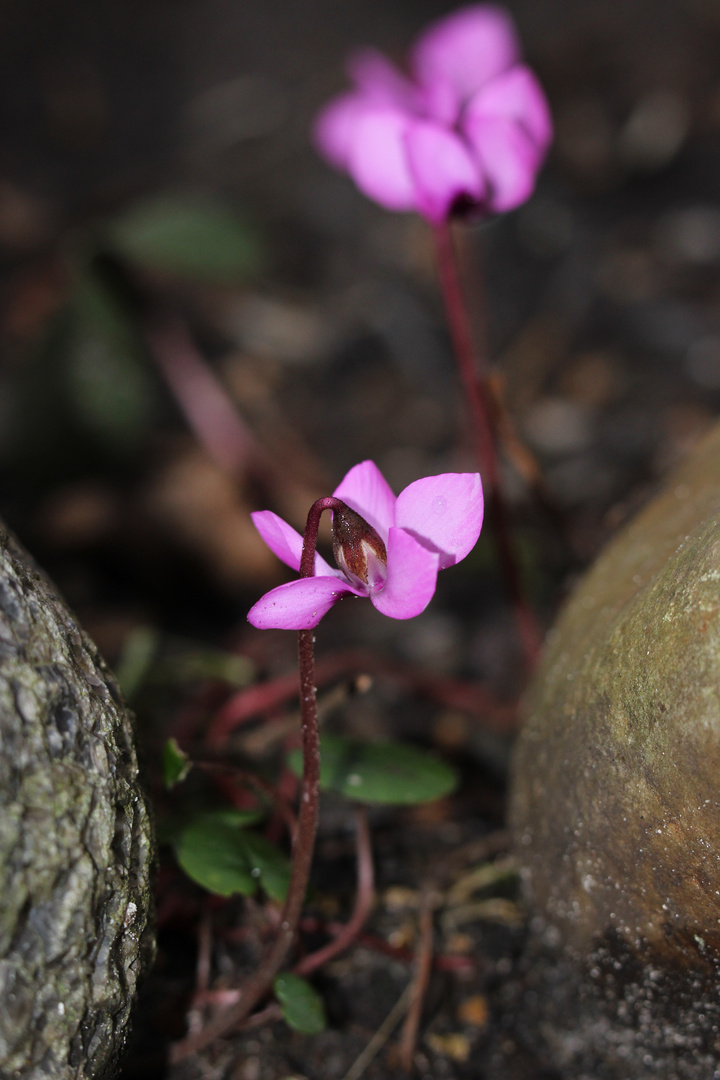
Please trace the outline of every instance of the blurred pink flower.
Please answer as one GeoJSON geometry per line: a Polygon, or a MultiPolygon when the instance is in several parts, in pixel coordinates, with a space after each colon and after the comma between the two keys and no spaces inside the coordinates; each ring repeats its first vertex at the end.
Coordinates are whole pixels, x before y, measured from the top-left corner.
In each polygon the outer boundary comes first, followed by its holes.
{"type": "MultiPolygon", "coordinates": [[[[378,545],[366,547],[365,580],[332,567],[317,553],[315,557],[315,577],[304,577],[270,590],[253,606],[247,618],[257,628],[304,629],[314,627],[342,595],[368,596],[379,612],[396,619],[412,618],[423,611],[435,592],[438,570],[454,565],[469,553],[479,537],[483,516],[483,491],[479,474],[447,474],[419,479],[405,488],[397,498],[373,461],[366,461],[352,467],[333,494],[368,523],[380,539],[387,561],[377,557],[378,545]]],[[[290,567],[299,571],[303,541],[299,533],[273,512],[263,511],[252,514],[256,527],[271,550],[290,567]]]]}
{"type": "Polygon", "coordinates": [[[332,101],[318,116],[313,133],[318,148],[335,167],[348,172],[362,192],[390,210],[418,212],[435,224],[445,220],[456,207],[484,212],[499,212],[513,209],[529,197],[552,136],[552,123],[545,95],[532,71],[520,61],[520,49],[512,19],[501,7],[479,4],[465,7],[429,26],[410,51],[411,78],[406,78],[380,53],[370,49],[352,55],[348,67],[356,88],[332,101]]]}

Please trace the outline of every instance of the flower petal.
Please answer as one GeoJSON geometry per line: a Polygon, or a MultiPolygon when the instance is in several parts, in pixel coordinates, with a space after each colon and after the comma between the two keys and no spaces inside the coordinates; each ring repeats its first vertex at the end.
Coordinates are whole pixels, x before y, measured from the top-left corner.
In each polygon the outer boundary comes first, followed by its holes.
{"type": "Polygon", "coordinates": [[[517,121],[539,151],[544,152],[552,140],[553,128],[549,106],[542,87],[533,72],[524,65],[518,64],[489,83],[476,94],[468,104],[464,121],[474,122],[480,117],[496,117],[517,121]]]}
{"type": "Polygon", "coordinates": [[[379,534],[387,543],[388,532],[394,521],[396,497],[378,467],[369,459],[351,468],[333,494],[362,516],[379,534]]]}
{"type": "Polygon", "coordinates": [[[493,5],[477,4],[462,8],[453,14],[436,22],[423,32],[412,50],[412,69],[420,84],[430,88],[437,83],[448,82],[454,88],[459,106],[486,83],[516,63],[520,53],[515,27],[507,12],[493,5]]]}
{"type": "Polygon", "coordinates": [[[410,173],[404,138],[408,125],[411,121],[411,114],[392,106],[366,106],[358,115],[352,129],[352,143],[349,148],[347,168],[359,189],[370,198],[389,210],[408,211],[416,208],[415,186],[410,173]]]}
{"type": "Polygon", "coordinates": [[[479,114],[466,119],[463,127],[487,181],[486,206],[496,212],[505,212],[518,206],[528,199],[534,190],[536,177],[543,155],[527,133],[516,121],[479,114]]]}
{"type": "MultiPolygon", "coordinates": [[[[263,540],[275,555],[294,570],[299,571],[303,544],[303,538],[296,530],[277,515],[270,511],[259,511],[251,514],[253,522],[263,540]]],[[[333,576],[336,572],[317,551],[315,557],[315,576],[333,576]]]]}
{"type": "Polygon", "coordinates": [[[251,609],[247,617],[251,624],[260,629],[270,628],[300,630],[315,627],[342,594],[354,591],[349,584],[335,577],[317,577],[301,578],[274,588],[264,595],[251,609]]]}
{"type": "Polygon", "coordinates": [[[483,194],[484,185],[478,164],[461,140],[455,133],[430,121],[417,121],[409,125],[406,136],[407,153],[411,171],[416,187],[417,210],[434,224],[446,219],[454,203],[463,196],[476,203],[483,194]]]}
{"type": "MultiPolygon", "coordinates": [[[[483,494],[480,476],[476,473],[450,473],[416,480],[403,490],[397,499],[395,520],[397,525],[411,534],[423,545],[440,556],[440,568],[451,566],[463,559],[475,545],[480,534],[483,517],[483,494]]],[[[388,550],[388,584],[390,580],[390,559],[388,550]]]]}
{"type": "Polygon", "coordinates": [[[388,575],[386,584],[380,592],[372,594],[370,598],[376,609],[386,616],[397,619],[412,618],[421,613],[434,595],[439,564],[439,555],[430,551],[403,529],[392,527],[389,532],[387,545],[388,565],[388,575]]]}
{"type": "Polygon", "coordinates": [[[358,122],[367,111],[368,103],[364,96],[356,92],[350,92],[334,98],[318,115],[313,126],[313,140],[316,147],[327,160],[338,169],[347,170],[351,148],[354,143],[358,122]]]}
{"type": "Polygon", "coordinates": [[[405,78],[389,60],[378,50],[371,48],[364,48],[352,53],[347,64],[347,71],[353,81],[368,101],[377,104],[394,105],[402,110],[413,111],[418,107],[418,89],[409,79],[405,78]]]}

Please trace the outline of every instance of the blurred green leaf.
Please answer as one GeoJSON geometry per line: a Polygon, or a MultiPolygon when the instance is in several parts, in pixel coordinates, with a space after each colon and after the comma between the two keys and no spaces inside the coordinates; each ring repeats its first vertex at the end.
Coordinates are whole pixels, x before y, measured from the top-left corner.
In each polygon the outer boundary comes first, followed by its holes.
{"type": "Polygon", "coordinates": [[[152,627],[139,627],[128,635],[116,667],[116,676],[126,699],[131,700],[143,686],[150,684],[157,686],[174,686],[207,679],[219,680],[234,688],[246,687],[252,680],[255,673],[254,665],[247,657],[180,638],[162,638],[152,627]]]}
{"type": "Polygon", "coordinates": [[[172,641],[168,650],[153,666],[149,676],[152,682],[158,684],[175,684],[204,679],[216,679],[227,683],[231,686],[240,688],[248,685],[254,676],[254,665],[244,656],[183,641],[172,641]]]}
{"type": "Polygon", "coordinates": [[[147,676],[155,658],[159,644],[159,633],[151,627],[138,627],[129,634],[125,640],[115,671],[118,682],[126,699],[131,700],[147,676]]]}
{"type": "Polygon", "coordinates": [[[182,828],[175,841],[176,856],[181,867],[190,878],[211,892],[227,897],[237,893],[248,896],[254,895],[260,884],[272,899],[281,901],[285,898],[290,876],[290,864],[285,855],[262,837],[246,830],[246,826],[258,820],[258,813],[230,810],[205,813],[196,817],[182,828]]]}
{"type": "Polygon", "coordinates": [[[165,786],[169,789],[184,780],[192,767],[192,762],[187,754],[183,752],[174,738],[170,738],[166,742],[163,749],[162,760],[163,778],[165,786]]]}
{"type": "Polygon", "coordinates": [[[286,972],[276,977],[273,986],[275,995],[282,1008],[283,1017],[290,1027],[304,1034],[317,1034],[325,1029],[326,1023],[324,1004],[321,998],[306,980],[296,975],[286,972]]]}
{"type": "Polygon", "coordinates": [[[145,269],[202,282],[218,283],[243,281],[258,271],[262,260],[262,252],[256,236],[240,217],[222,205],[199,197],[165,194],[136,204],[107,226],[105,234],[111,246],[121,255],[145,269]]]}
{"type": "MultiPolygon", "coordinates": [[[[412,746],[389,742],[368,743],[335,735],[323,734],[321,742],[321,789],[339,792],[347,797],[362,802],[401,805],[411,805],[434,800],[448,794],[457,786],[456,772],[447,764],[427,752],[412,746]]],[[[302,776],[302,756],[300,751],[294,751],[289,757],[289,765],[297,775],[302,776]]]]}
{"type": "Polygon", "coordinates": [[[133,446],[150,426],[154,394],[154,388],[146,362],[145,351],[134,319],[108,285],[97,275],[89,271],[80,276],[70,300],[70,320],[67,341],[67,379],[71,407],[84,426],[104,441],[121,450],[133,446]]]}

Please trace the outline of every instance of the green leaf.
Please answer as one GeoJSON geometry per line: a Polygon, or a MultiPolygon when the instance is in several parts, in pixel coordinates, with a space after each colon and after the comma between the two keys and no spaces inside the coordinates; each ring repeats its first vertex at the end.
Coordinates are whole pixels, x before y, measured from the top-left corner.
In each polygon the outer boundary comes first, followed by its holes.
{"type": "Polygon", "coordinates": [[[153,667],[148,680],[156,684],[179,684],[194,680],[216,679],[238,688],[247,686],[254,676],[255,669],[250,660],[245,657],[218,649],[208,648],[189,642],[171,642],[166,652],[153,667]]]}
{"type": "Polygon", "coordinates": [[[124,696],[128,700],[132,699],[145,680],[152,665],[159,646],[159,633],[151,627],[143,626],[133,630],[125,640],[120,657],[116,666],[115,673],[124,696]]]}
{"type": "Polygon", "coordinates": [[[260,246],[254,234],[238,216],[222,205],[196,196],[166,194],[138,203],[107,227],[105,234],[111,246],[123,256],[148,270],[203,282],[217,283],[243,281],[258,270],[262,260],[260,246]]]}
{"type": "Polygon", "coordinates": [[[171,738],[166,741],[163,749],[162,760],[163,777],[166,788],[170,789],[178,783],[184,780],[192,767],[192,762],[187,754],[182,751],[175,738],[171,738]]]}
{"type": "Polygon", "coordinates": [[[68,337],[67,379],[72,408],[84,427],[106,442],[120,449],[131,447],[147,432],[151,423],[154,391],[146,363],[145,351],[135,322],[120,300],[98,275],[88,271],[78,279],[70,304],[70,329],[68,337]]]}
{"type": "Polygon", "coordinates": [[[282,903],[286,897],[290,880],[291,864],[285,855],[277,848],[263,837],[253,832],[246,832],[244,836],[248,856],[252,864],[254,874],[270,898],[282,903]]]}
{"type": "Polygon", "coordinates": [[[281,852],[261,836],[246,830],[246,826],[257,821],[259,817],[258,813],[229,810],[205,813],[197,816],[181,830],[175,842],[176,856],[181,867],[190,878],[211,892],[227,897],[237,893],[252,897],[260,884],[272,899],[282,901],[286,896],[290,873],[289,861],[281,852]]]}
{"type": "MultiPolygon", "coordinates": [[[[448,764],[437,759],[427,752],[412,746],[389,742],[368,743],[335,735],[323,734],[321,742],[321,789],[338,792],[360,802],[410,805],[434,800],[450,793],[458,783],[456,773],[448,764]]],[[[302,756],[299,750],[289,756],[289,765],[297,775],[302,775],[302,756]]]]}
{"type": "Polygon", "coordinates": [[[325,1029],[326,1023],[324,1004],[321,998],[305,979],[291,973],[283,973],[276,978],[273,985],[275,995],[282,1008],[283,1017],[290,1027],[304,1034],[317,1034],[325,1029]]]}

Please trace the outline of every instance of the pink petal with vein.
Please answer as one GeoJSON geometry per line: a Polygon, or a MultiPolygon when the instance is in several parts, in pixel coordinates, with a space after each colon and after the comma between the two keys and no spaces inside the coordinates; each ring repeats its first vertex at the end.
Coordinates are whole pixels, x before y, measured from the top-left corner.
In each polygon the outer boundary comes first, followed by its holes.
{"type": "Polygon", "coordinates": [[[390,527],[394,524],[394,518],[396,498],[389,485],[374,462],[367,460],[351,468],[333,494],[362,516],[380,535],[386,542],[390,527]]]}
{"type": "Polygon", "coordinates": [[[416,208],[415,188],[408,165],[404,136],[411,118],[408,113],[392,106],[369,106],[358,117],[353,129],[353,140],[349,150],[347,168],[358,187],[369,197],[388,209],[398,211],[410,211],[416,208]]]}
{"type": "Polygon", "coordinates": [[[534,190],[537,173],[543,153],[535,146],[530,137],[515,121],[489,116],[477,115],[468,118],[465,124],[465,132],[487,181],[486,203],[490,209],[496,212],[504,212],[515,208],[528,199],[534,190]]]}
{"type": "Polygon", "coordinates": [[[251,624],[260,629],[274,628],[296,630],[314,628],[342,594],[355,591],[346,582],[334,577],[311,577],[297,579],[269,591],[252,607],[247,617],[251,624]]]}
{"type": "Polygon", "coordinates": [[[428,121],[416,121],[409,126],[406,137],[408,159],[416,188],[417,210],[434,224],[446,219],[454,203],[463,196],[476,203],[482,195],[484,186],[477,163],[461,140],[455,133],[428,121]]]}
{"type": "Polygon", "coordinates": [[[463,8],[431,25],[419,38],[412,52],[412,69],[421,84],[431,87],[438,79],[452,83],[460,102],[466,100],[486,83],[515,64],[519,58],[519,47],[514,25],[509,15],[502,9],[493,5],[477,4],[463,8]]]}
{"type": "MultiPolygon", "coordinates": [[[[259,511],[251,514],[252,520],[261,537],[273,553],[287,565],[299,572],[302,552],[303,538],[296,530],[277,515],[270,511],[259,511]]],[[[316,552],[315,557],[315,575],[324,576],[331,576],[336,573],[333,569],[320,554],[316,552]]]]}
{"type": "Polygon", "coordinates": [[[388,575],[386,584],[380,592],[371,595],[371,600],[376,609],[386,616],[398,619],[412,618],[421,613],[428,604],[435,592],[439,560],[437,554],[429,551],[404,530],[393,527],[389,532],[387,545],[388,565],[388,575]]]}
{"type": "Polygon", "coordinates": [[[517,121],[539,150],[544,151],[550,144],[553,132],[552,119],[546,97],[539,82],[531,70],[523,65],[518,65],[501,75],[478,92],[468,104],[465,121],[473,122],[480,117],[493,116],[517,121]]]}
{"type": "MultiPolygon", "coordinates": [[[[439,554],[441,569],[453,565],[465,557],[476,543],[481,530],[484,506],[481,479],[478,473],[457,474],[453,473],[419,479],[408,486],[398,497],[396,507],[396,524],[408,532],[427,548],[439,554]]],[[[390,562],[388,556],[388,582],[390,578],[390,562]]]]}

